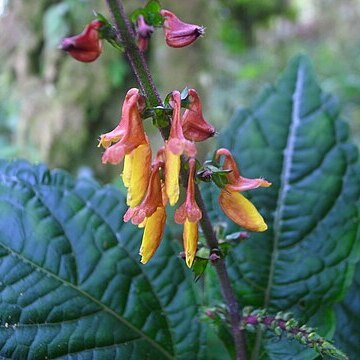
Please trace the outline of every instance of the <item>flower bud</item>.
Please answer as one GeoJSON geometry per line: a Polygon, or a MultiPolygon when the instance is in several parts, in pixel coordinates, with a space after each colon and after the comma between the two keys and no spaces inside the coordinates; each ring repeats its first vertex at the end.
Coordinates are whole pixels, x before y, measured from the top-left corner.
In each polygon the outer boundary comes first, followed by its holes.
{"type": "Polygon", "coordinates": [[[188,24],[183,22],[179,19],[172,12],[163,9],[160,13],[165,19],[163,26],[166,42],[168,46],[176,48],[184,47],[191,44],[200,36],[204,34],[205,27],[192,24],[188,24]]]}
{"type": "Polygon", "coordinates": [[[91,62],[95,60],[100,56],[102,49],[102,43],[99,34],[98,29],[104,24],[98,20],[94,20],[88,24],[80,34],[70,37],[65,38],[60,42],[59,48],[67,52],[75,59],[82,62],[91,62]]]}
{"type": "Polygon", "coordinates": [[[146,23],[144,18],[141,14],[137,19],[136,27],[137,41],[137,45],[139,49],[141,52],[145,52],[147,50],[148,46],[149,40],[154,30],[154,27],[146,23]]]}

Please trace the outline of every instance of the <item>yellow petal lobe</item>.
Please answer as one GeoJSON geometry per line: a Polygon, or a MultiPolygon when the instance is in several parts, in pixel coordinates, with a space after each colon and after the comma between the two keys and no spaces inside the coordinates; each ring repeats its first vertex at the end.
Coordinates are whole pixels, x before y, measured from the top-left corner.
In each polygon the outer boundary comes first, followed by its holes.
{"type": "Polygon", "coordinates": [[[128,187],[127,200],[127,205],[132,208],[138,205],[141,201],[147,189],[150,173],[151,153],[151,149],[149,144],[142,144],[132,151],[130,159],[129,156],[126,156],[125,161],[123,174],[123,178],[124,184],[128,187]],[[129,165],[132,169],[127,169],[129,165]]]}
{"type": "Polygon", "coordinates": [[[175,205],[178,200],[179,196],[179,183],[180,161],[180,155],[175,155],[170,151],[166,149],[166,154],[165,177],[165,189],[171,206],[175,205]]]}
{"type": "Polygon", "coordinates": [[[186,259],[186,263],[189,268],[191,268],[193,262],[196,254],[197,249],[198,235],[198,223],[196,222],[190,222],[187,218],[184,223],[183,238],[183,243],[186,259]]]}
{"type": "Polygon", "coordinates": [[[225,189],[222,190],[219,198],[219,202],[225,214],[233,221],[239,225],[249,230],[254,231],[261,232],[267,230],[267,226],[263,218],[252,203],[242,195],[240,193],[231,191],[225,189]]]}
{"type": "Polygon", "coordinates": [[[124,156],[124,164],[122,176],[124,186],[128,188],[130,185],[131,178],[132,160],[132,153],[129,154],[124,156]]]}
{"type": "Polygon", "coordinates": [[[156,211],[151,216],[146,219],[146,222],[139,254],[141,255],[141,263],[146,264],[150,259],[153,255],[157,249],[160,243],[163,233],[166,220],[166,213],[164,207],[158,207],[156,211]]]}

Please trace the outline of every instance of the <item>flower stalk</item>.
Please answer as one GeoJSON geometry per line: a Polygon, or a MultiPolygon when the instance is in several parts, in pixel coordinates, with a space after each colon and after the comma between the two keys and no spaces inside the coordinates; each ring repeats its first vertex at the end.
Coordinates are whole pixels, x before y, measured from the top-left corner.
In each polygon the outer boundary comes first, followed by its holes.
{"type": "MultiPolygon", "coordinates": [[[[154,83],[150,72],[144,57],[138,48],[135,40],[136,36],[133,30],[120,0],[106,0],[118,34],[119,40],[124,48],[125,53],[138,83],[139,87],[144,95],[150,107],[163,106],[162,101],[154,83]]],[[[231,320],[232,330],[236,352],[236,360],[246,360],[245,341],[244,334],[240,327],[240,308],[232,288],[223,258],[214,263],[219,280],[223,296],[228,307],[231,320]]],[[[202,196],[197,185],[195,185],[195,199],[202,213],[202,217],[200,222],[205,238],[210,249],[218,249],[218,242],[209,217],[206,210],[202,196]]],[[[170,126],[160,129],[163,138],[167,141],[170,131],[170,126]]],[[[182,170],[181,175],[184,184],[187,180],[187,173],[182,170]]]]}

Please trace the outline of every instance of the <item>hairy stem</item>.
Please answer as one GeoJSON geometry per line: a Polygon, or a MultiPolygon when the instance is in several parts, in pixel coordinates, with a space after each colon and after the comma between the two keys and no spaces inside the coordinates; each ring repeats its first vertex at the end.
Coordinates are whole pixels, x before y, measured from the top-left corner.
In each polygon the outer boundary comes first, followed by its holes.
{"type": "MultiPolygon", "coordinates": [[[[132,70],[139,85],[140,89],[145,96],[150,106],[154,106],[162,105],[162,101],[154,83],[147,64],[143,55],[136,45],[134,32],[120,0],[106,0],[116,28],[119,39],[124,49],[132,70]]],[[[232,288],[225,264],[223,259],[219,259],[214,265],[219,278],[221,289],[230,314],[232,331],[234,339],[237,360],[246,360],[245,340],[243,332],[240,327],[240,308],[232,288]]],[[[209,217],[201,194],[198,187],[196,185],[196,200],[201,210],[203,215],[200,222],[205,238],[210,249],[218,249],[218,242],[209,217]]],[[[165,141],[169,134],[170,128],[161,128],[162,135],[165,141]]],[[[186,181],[186,174],[184,180],[186,181]]]]}

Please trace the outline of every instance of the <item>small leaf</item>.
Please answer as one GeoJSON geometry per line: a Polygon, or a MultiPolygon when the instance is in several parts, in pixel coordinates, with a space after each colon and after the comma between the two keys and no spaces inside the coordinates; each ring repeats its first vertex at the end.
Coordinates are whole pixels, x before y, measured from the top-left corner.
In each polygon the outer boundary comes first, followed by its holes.
{"type": "Polygon", "coordinates": [[[144,18],[146,23],[153,26],[158,27],[163,25],[164,20],[160,13],[161,7],[160,2],[157,0],[150,0],[146,5],[144,8],[139,8],[133,11],[131,15],[130,16],[131,21],[135,23],[137,22],[137,18],[142,15],[144,18]]]}

